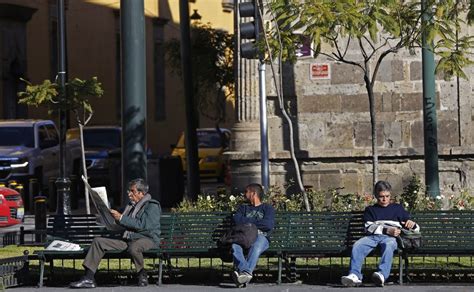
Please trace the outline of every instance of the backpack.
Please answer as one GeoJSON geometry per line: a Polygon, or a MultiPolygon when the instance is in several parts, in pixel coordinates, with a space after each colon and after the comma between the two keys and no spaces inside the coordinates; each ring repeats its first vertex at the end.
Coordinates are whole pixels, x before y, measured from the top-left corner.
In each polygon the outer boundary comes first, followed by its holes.
{"type": "Polygon", "coordinates": [[[235,225],[222,236],[219,241],[221,245],[228,245],[233,243],[238,244],[245,249],[249,249],[256,240],[258,235],[258,230],[255,224],[251,223],[247,223],[245,224],[235,225]]]}
{"type": "Polygon", "coordinates": [[[399,244],[402,249],[407,250],[411,250],[416,249],[422,246],[422,236],[420,231],[416,231],[412,229],[408,229],[402,228],[401,231],[399,238],[399,244]]]}

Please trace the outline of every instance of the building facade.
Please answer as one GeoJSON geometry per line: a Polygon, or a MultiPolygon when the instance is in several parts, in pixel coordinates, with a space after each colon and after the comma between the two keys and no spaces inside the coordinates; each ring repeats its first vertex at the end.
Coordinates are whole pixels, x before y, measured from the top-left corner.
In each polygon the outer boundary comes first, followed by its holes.
{"type": "MultiPolygon", "coordinates": [[[[333,62],[322,57],[315,58],[302,56],[295,64],[284,64],[282,72],[283,78],[284,106],[289,109],[295,133],[294,142],[304,185],[319,190],[342,188],[344,193],[372,193],[372,169],[371,130],[369,110],[369,101],[362,74],[355,66],[333,62]]],[[[379,156],[379,179],[386,179],[392,183],[396,193],[400,193],[413,175],[418,175],[423,181],[424,175],[422,64],[420,50],[414,55],[405,50],[384,59],[375,83],[375,104],[377,119],[377,132],[379,156]]],[[[472,66],[464,69],[470,80],[459,79],[444,80],[441,75],[436,77],[436,89],[440,188],[443,195],[471,189],[474,185],[473,108],[474,70],[472,66]]],[[[236,119],[232,152],[227,153],[232,162],[231,168],[234,188],[240,188],[251,182],[260,181],[259,103],[257,61],[238,59],[238,88],[236,102],[236,119]]],[[[271,71],[267,64],[266,87],[267,96],[270,169],[270,185],[282,185],[295,180],[295,168],[290,158],[289,128],[280,111],[271,71]]],[[[360,59],[360,52],[355,46],[347,52],[350,60],[360,59]]],[[[473,35],[473,27],[464,27],[461,33],[473,35]]]]}
{"type": "MultiPolygon", "coordinates": [[[[56,0],[0,0],[0,47],[1,73],[0,84],[0,119],[31,118],[55,118],[48,116],[46,109],[26,107],[18,104],[17,92],[24,90],[25,85],[19,78],[27,79],[34,84],[40,83],[46,79],[54,80],[57,73],[57,15],[56,0]]],[[[120,41],[120,0],[66,0],[67,52],[67,77],[86,79],[96,75],[106,91],[101,99],[92,99],[94,115],[89,125],[121,125],[120,41]]],[[[176,142],[185,125],[184,93],[181,78],[173,73],[166,60],[165,47],[167,40],[180,37],[179,20],[179,0],[143,0],[145,5],[146,42],[147,144],[154,154],[166,154],[170,152],[170,145],[176,142]]],[[[215,28],[233,32],[233,13],[227,8],[224,13],[222,0],[194,0],[189,2],[190,13],[197,12],[201,17],[201,23],[210,23],[215,28]]],[[[200,120],[202,127],[216,126],[214,122],[206,119],[203,115],[200,120]]],[[[233,115],[228,115],[226,122],[220,126],[231,127],[233,122],[233,115]]],[[[228,112],[233,113],[233,103],[228,101],[228,112]]],[[[70,126],[75,127],[75,119],[71,116],[70,126]]]]}

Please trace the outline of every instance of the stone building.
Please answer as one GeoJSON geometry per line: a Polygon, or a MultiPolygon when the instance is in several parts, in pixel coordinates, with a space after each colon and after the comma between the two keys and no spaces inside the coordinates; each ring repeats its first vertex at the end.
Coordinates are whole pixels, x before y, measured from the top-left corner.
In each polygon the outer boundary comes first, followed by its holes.
{"type": "MultiPolygon", "coordinates": [[[[304,185],[322,190],[340,187],[344,188],[343,192],[372,192],[372,172],[371,133],[368,98],[362,72],[350,65],[336,63],[320,57],[316,58],[301,58],[294,65],[285,65],[283,71],[285,103],[289,106],[295,130],[294,143],[304,185]],[[311,71],[322,66],[326,69],[321,76],[311,71]]],[[[389,180],[398,194],[414,173],[424,180],[424,170],[421,51],[414,56],[405,50],[384,59],[375,83],[375,94],[377,118],[377,130],[379,157],[379,179],[389,180]]],[[[471,80],[455,79],[447,81],[437,75],[436,86],[440,188],[442,194],[457,193],[462,189],[472,189],[474,182],[473,112],[474,70],[472,66],[464,70],[471,80]]],[[[239,188],[250,182],[260,181],[260,152],[258,78],[257,62],[240,59],[238,67],[238,87],[236,103],[236,123],[233,129],[232,151],[228,153],[231,162],[231,172],[234,186],[239,188]]],[[[294,178],[294,167],[290,159],[288,127],[280,112],[271,76],[271,70],[267,69],[266,75],[270,168],[270,185],[282,184],[294,178]]],[[[462,29],[463,33],[473,35],[473,27],[462,29]]],[[[356,49],[348,52],[355,58],[361,54],[356,49]]]]}

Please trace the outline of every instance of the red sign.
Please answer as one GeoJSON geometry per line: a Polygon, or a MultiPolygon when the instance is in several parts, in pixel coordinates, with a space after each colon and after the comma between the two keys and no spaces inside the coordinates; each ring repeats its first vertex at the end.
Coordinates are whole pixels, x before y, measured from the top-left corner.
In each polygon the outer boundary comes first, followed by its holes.
{"type": "Polygon", "coordinates": [[[310,65],[310,79],[313,80],[330,79],[330,65],[327,63],[313,63],[311,64],[310,65]]]}

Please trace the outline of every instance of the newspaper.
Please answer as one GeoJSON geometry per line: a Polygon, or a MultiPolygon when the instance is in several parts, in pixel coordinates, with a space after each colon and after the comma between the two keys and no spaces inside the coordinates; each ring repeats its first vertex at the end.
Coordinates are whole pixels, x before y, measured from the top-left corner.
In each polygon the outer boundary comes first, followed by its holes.
{"type": "Polygon", "coordinates": [[[83,175],[82,179],[85,185],[88,190],[93,203],[100,216],[100,222],[104,224],[107,229],[113,231],[121,231],[125,230],[125,228],[116,223],[114,218],[110,212],[109,204],[108,203],[106,191],[105,192],[105,201],[98,192],[91,187],[83,175]]]}
{"type": "Polygon", "coordinates": [[[74,243],[58,240],[54,240],[53,242],[46,247],[46,250],[59,251],[79,251],[84,249],[79,245],[74,243]]]}
{"type": "Polygon", "coordinates": [[[106,187],[95,187],[91,189],[95,191],[96,191],[99,196],[107,207],[110,209],[110,204],[108,200],[106,187]]]}

